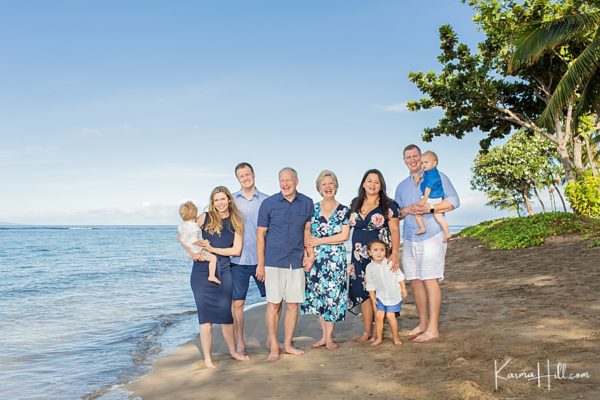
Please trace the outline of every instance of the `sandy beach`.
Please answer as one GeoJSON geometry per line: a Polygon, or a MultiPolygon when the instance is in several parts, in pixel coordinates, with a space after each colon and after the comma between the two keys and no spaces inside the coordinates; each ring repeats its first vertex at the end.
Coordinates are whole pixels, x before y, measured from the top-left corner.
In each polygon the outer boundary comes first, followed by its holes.
{"type": "MultiPolygon", "coordinates": [[[[158,360],[153,372],[125,387],[144,399],[269,399],[282,398],[305,399],[333,398],[338,399],[449,399],[456,400],[479,399],[597,399],[600,388],[600,249],[585,249],[585,240],[577,236],[550,238],[543,247],[508,251],[490,250],[477,240],[460,238],[449,242],[445,280],[442,284],[443,296],[440,340],[422,344],[405,341],[399,348],[392,345],[386,325],[387,341],[375,348],[352,341],[363,331],[360,319],[351,314],[336,327],[337,350],[311,349],[311,345],[321,333],[315,316],[300,317],[295,339],[296,346],[307,351],[303,356],[284,355],[275,363],[268,362],[264,342],[264,306],[254,308],[246,313],[247,345],[251,361],[235,362],[227,356],[220,331],[215,331],[213,349],[218,367],[212,371],[203,366],[199,341],[188,342],[175,352],[158,360]]],[[[405,332],[416,325],[416,309],[409,294],[400,318],[401,331],[405,332]]]]}

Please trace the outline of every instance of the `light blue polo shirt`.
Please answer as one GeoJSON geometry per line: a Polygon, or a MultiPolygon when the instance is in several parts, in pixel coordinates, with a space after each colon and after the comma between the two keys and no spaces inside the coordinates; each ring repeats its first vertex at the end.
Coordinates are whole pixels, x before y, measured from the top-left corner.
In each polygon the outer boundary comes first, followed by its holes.
{"type": "Polygon", "coordinates": [[[243,216],[244,220],[244,224],[243,245],[241,255],[237,257],[231,257],[231,262],[240,265],[256,265],[258,261],[256,246],[256,232],[259,209],[263,201],[270,196],[261,192],[256,189],[252,197],[249,199],[244,196],[241,190],[232,194],[236,204],[243,216]]]}
{"type": "MultiPolygon", "coordinates": [[[[414,215],[408,214],[403,221],[403,239],[416,242],[422,241],[430,238],[441,232],[441,227],[435,220],[431,214],[423,214],[423,219],[427,233],[420,235],[414,234],[419,229],[414,215]]],[[[419,185],[415,185],[412,177],[410,174],[406,179],[399,183],[396,189],[395,196],[395,200],[401,208],[411,205],[417,202],[421,199],[422,193],[419,185]]],[[[446,197],[444,199],[450,203],[457,209],[460,205],[460,200],[454,187],[447,176],[440,172],[442,186],[446,197]]]]}
{"type": "Polygon", "coordinates": [[[301,268],[304,255],[304,234],[306,223],[310,221],[314,206],[312,199],[298,192],[294,200],[290,203],[280,192],[269,197],[262,202],[259,212],[257,226],[267,228],[265,242],[265,266],[283,268],[290,268],[294,269],[301,268]]]}

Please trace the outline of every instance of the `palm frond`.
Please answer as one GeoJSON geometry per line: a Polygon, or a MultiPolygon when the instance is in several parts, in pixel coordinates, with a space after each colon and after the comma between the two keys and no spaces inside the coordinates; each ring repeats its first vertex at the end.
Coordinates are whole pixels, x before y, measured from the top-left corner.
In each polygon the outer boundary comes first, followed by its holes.
{"type": "Polygon", "coordinates": [[[598,29],[592,42],[574,61],[560,81],[553,93],[551,98],[541,116],[539,122],[544,126],[548,128],[553,126],[554,117],[560,114],[569,101],[575,94],[578,88],[583,85],[584,86],[593,78],[600,65],[600,29],[598,29]]]}
{"type": "Polygon", "coordinates": [[[582,31],[588,29],[597,29],[600,24],[600,13],[583,14],[571,15],[546,22],[542,22],[530,25],[520,32],[516,40],[516,49],[511,58],[509,65],[509,72],[513,72],[526,65],[530,65],[536,62],[545,52],[554,48],[564,43],[581,34],[582,31]]]}

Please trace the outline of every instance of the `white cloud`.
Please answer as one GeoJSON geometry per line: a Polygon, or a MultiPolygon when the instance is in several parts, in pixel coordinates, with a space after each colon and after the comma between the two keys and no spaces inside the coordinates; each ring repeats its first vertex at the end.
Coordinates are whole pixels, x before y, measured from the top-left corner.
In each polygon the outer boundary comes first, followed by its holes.
{"type": "Polygon", "coordinates": [[[85,127],[80,129],[76,132],[77,136],[86,137],[104,137],[105,135],[103,131],[99,129],[93,128],[85,127]]]}
{"type": "Polygon", "coordinates": [[[388,105],[382,107],[382,110],[386,112],[393,112],[395,113],[408,111],[407,104],[406,102],[399,102],[401,103],[396,103],[388,105]]]}

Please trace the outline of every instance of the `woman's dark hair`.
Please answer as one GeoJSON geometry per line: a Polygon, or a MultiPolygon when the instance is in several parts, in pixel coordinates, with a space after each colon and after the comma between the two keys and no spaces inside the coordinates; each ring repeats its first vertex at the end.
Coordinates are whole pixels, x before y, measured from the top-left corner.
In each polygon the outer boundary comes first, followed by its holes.
{"type": "Polygon", "coordinates": [[[358,189],[358,194],[352,203],[351,207],[351,211],[359,213],[362,206],[366,197],[366,192],[363,186],[367,178],[371,174],[376,174],[380,180],[381,186],[379,193],[379,205],[383,211],[383,215],[386,221],[389,219],[387,210],[390,208],[392,200],[388,196],[386,190],[386,184],[383,176],[381,172],[377,169],[369,169],[364,174],[358,189]]]}

